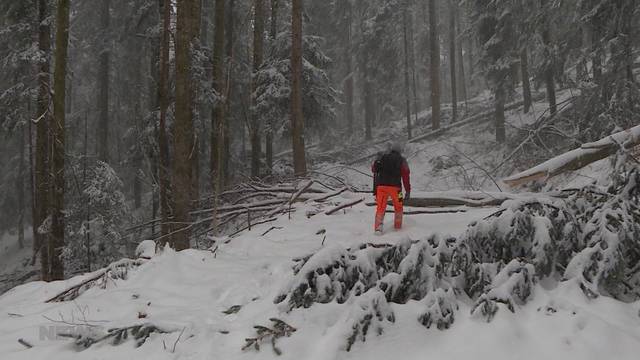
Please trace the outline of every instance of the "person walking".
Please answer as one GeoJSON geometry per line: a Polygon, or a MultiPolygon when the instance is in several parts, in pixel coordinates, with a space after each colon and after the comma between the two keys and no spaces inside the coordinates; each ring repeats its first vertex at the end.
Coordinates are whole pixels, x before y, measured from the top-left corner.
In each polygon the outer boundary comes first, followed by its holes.
{"type": "Polygon", "coordinates": [[[375,217],[374,230],[376,234],[382,234],[384,218],[387,206],[388,199],[391,198],[394,209],[394,228],[399,230],[402,226],[403,218],[403,200],[410,198],[411,189],[410,180],[410,170],[407,162],[401,153],[401,145],[395,144],[390,146],[386,152],[379,154],[372,166],[372,171],[374,175],[374,194],[376,197],[377,208],[375,217]],[[403,185],[405,193],[403,198],[402,189],[403,185]]]}

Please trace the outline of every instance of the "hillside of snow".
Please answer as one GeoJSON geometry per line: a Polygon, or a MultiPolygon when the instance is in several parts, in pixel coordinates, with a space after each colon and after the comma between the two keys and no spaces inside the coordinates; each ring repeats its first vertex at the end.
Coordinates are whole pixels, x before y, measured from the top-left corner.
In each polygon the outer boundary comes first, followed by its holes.
{"type": "MultiPolygon", "coordinates": [[[[418,301],[391,305],[396,318],[394,323],[384,323],[380,335],[373,332],[347,352],[346,340],[360,305],[357,299],[343,303],[314,304],[308,309],[295,309],[288,313],[274,303],[274,298],[291,280],[293,259],[324,249],[354,247],[364,243],[396,243],[405,239],[421,239],[432,233],[459,235],[469,222],[488,216],[494,209],[469,209],[465,213],[407,216],[404,230],[377,237],[372,235],[373,217],[371,208],[361,204],[341,214],[305,217],[306,208],[299,209],[289,220],[285,215],[275,223],[258,226],[212,251],[189,250],[177,253],[168,249],[131,271],[127,280],[109,280],[104,287],[92,287],[74,301],[55,303],[44,302],[71,285],[81,282],[83,277],[52,283],[34,282],[13,289],[0,297],[0,353],[3,359],[115,359],[119,358],[158,359],[268,359],[276,357],[268,341],[259,350],[241,350],[247,338],[255,336],[254,325],[269,325],[269,318],[277,318],[298,329],[289,336],[278,339],[277,346],[282,352],[281,359],[386,359],[400,355],[405,359],[421,359],[426,357],[453,359],[568,359],[636,359],[640,345],[640,302],[627,304],[604,297],[588,301],[574,282],[544,283],[536,286],[531,302],[512,313],[503,309],[488,323],[470,316],[470,303],[464,303],[456,313],[456,320],[449,330],[427,329],[416,320],[415,316],[422,304],[418,301]],[[138,348],[134,339],[123,340],[121,344],[99,343],[85,349],[74,344],[73,339],[55,336],[55,332],[87,333],[138,324],[154,324],[166,333],[154,333],[138,348]],[[236,305],[240,306],[238,313],[223,313],[236,305]],[[20,338],[34,347],[28,348],[19,343],[20,338]]],[[[388,229],[392,218],[386,217],[388,229]]]]}
{"type": "MultiPolygon", "coordinates": [[[[390,303],[379,311],[394,313],[394,320],[380,319],[349,347],[349,339],[363,312],[375,298],[351,297],[345,302],[314,303],[308,308],[289,308],[275,301],[295,280],[294,261],[316,253],[335,254],[367,244],[373,247],[423,241],[433,235],[458,237],[466,232],[469,224],[486,218],[497,211],[498,207],[457,207],[446,213],[406,215],[402,231],[387,230],[383,236],[373,236],[373,208],[365,204],[374,200],[372,194],[346,192],[330,201],[332,205],[365,197],[366,202],[329,216],[318,210],[321,205],[310,202],[298,204],[290,218],[283,214],[277,221],[257,226],[232,238],[221,237],[210,250],[189,250],[178,253],[167,249],[127,270],[126,274],[99,282],[72,301],[46,302],[63,291],[100,273],[96,272],[53,283],[33,282],[12,289],[0,296],[0,353],[2,359],[199,359],[387,359],[399,356],[403,359],[579,359],[637,359],[640,352],[640,302],[625,303],[609,297],[587,298],[575,280],[546,279],[536,284],[526,305],[517,305],[513,312],[502,306],[491,321],[471,315],[475,301],[459,293],[459,307],[453,314],[455,320],[449,329],[426,328],[416,318],[426,305],[423,300],[410,300],[405,303],[390,303]],[[255,325],[270,326],[274,317],[296,329],[288,335],[277,339],[278,357],[270,340],[260,343],[260,350],[250,347],[243,350],[247,339],[257,337],[255,325]],[[91,344],[77,344],[75,339],[99,339],[110,334],[110,330],[141,326],[150,332],[139,339],[132,333],[91,344]]],[[[499,179],[488,176],[486,172],[499,165],[508,149],[495,146],[490,121],[454,129],[439,137],[406,145],[405,154],[411,167],[414,196],[426,196],[427,192],[446,191],[448,196],[458,196],[457,190],[473,190],[488,195],[509,190],[499,179]]],[[[360,189],[370,188],[369,159],[352,162],[316,162],[314,177],[337,177],[360,189]]],[[[577,187],[603,181],[612,167],[606,158],[579,171],[553,178],[546,186],[546,190],[577,187]]],[[[1,252],[3,269],[19,269],[28,257],[30,245],[24,251],[8,247],[1,252]]],[[[508,121],[514,128],[533,123],[544,105],[536,102],[533,114],[524,117],[518,110],[510,111],[508,121]]],[[[384,140],[375,145],[363,147],[356,157],[365,157],[384,147],[384,140]]],[[[388,214],[384,229],[392,229],[392,214],[388,214]]],[[[524,193],[509,195],[515,198],[526,198],[533,195],[524,193]]],[[[520,170],[507,163],[505,172],[520,170]]],[[[569,91],[558,94],[563,99],[571,95],[569,91]]]]}

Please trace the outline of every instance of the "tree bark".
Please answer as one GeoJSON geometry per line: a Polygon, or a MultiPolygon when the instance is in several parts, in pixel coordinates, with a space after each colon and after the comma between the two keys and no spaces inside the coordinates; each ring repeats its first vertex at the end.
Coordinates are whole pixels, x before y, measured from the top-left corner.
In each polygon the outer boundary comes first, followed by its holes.
{"type": "Polygon", "coordinates": [[[228,186],[231,178],[231,169],[229,162],[231,157],[230,150],[233,139],[232,131],[234,130],[230,122],[232,119],[232,103],[231,99],[235,99],[234,86],[234,71],[235,69],[233,65],[235,56],[234,49],[235,42],[234,38],[235,34],[235,0],[229,0],[225,21],[226,27],[226,53],[228,68],[226,72],[224,88],[226,88],[224,125],[222,129],[224,138],[221,144],[222,148],[221,178],[223,182],[224,186],[228,186]]]}
{"type": "Polygon", "coordinates": [[[109,153],[109,81],[110,73],[109,69],[110,63],[110,40],[109,36],[110,26],[110,0],[100,0],[101,12],[100,17],[102,37],[99,52],[98,77],[97,81],[98,87],[98,100],[99,124],[97,131],[98,159],[106,163],[110,162],[109,153]]]}
{"type": "Polygon", "coordinates": [[[409,140],[412,136],[411,131],[411,120],[410,97],[410,91],[409,68],[409,53],[408,28],[407,10],[406,8],[407,4],[405,1],[405,8],[401,11],[403,11],[403,31],[404,53],[404,78],[405,82],[404,86],[405,94],[405,103],[406,107],[405,110],[407,130],[407,136],[409,140]]]}
{"type": "MultiPolygon", "coordinates": [[[[269,119],[267,124],[265,144],[267,170],[270,175],[273,169],[273,123],[272,119],[269,119]]],[[[270,38],[273,46],[275,45],[277,34],[278,8],[279,4],[278,0],[271,0],[270,38]]]]}
{"type": "MultiPolygon", "coordinates": [[[[257,85],[255,81],[258,72],[262,66],[264,53],[264,0],[254,0],[254,22],[253,45],[253,70],[252,93],[255,92],[257,85]]],[[[260,134],[262,131],[258,112],[252,111],[251,134],[251,176],[255,178],[260,177],[260,165],[262,152],[260,134]]],[[[255,106],[256,99],[251,99],[255,106]]]]}
{"type": "Polygon", "coordinates": [[[16,188],[18,200],[18,222],[17,227],[19,248],[24,249],[24,220],[26,208],[25,197],[25,133],[25,126],[20,126],[20,154],[18,168],[18,175],[16,179],[16,188]]]}
{"type": "MultiPolygon", "coordinates": [[[[557,111],[554,72],[555,74],[554,65],[554,61],[551,49],[552,44],[551,39],[551,32],[548,20],[544,20],[542,24],[542,39],[544,46],[544,53],[543,51],[544,61],[546,62],[544,70],[544,77],[546,85],[547,99],[549,105],[550,115],[553,116],[557,111]]],[[[540,0],[541,7],[544,9],[546,6],[547,0],[540,0]]]]}
{"type": "Polygon", "coordinates": [[[415,47],[415,23],[413,19],[413,15],[409,14],[408,18],[409,24],[409,36],[410,46],[409,51],[410,59],[409,59],[411,68],[412,76],[413,105],[414,117],[414,125],[417,126],[419,119],[418,115],[419,111],[419,105],[418,92],[417,77],[415,47]]]}
{"type": "Polygon", "coordinates": [[[64,265],[61,257],[64,245],[65,227],[64,215],[65,166],[65,100],[67,59],[69,32],[69,0],[58,0],[56,18],[55,56],[54,77],[54,95],[53,99],[54,111],[51,127],[53,133],[52,174],[51,208],[52,228],[47,247],[48,261],[48,269],[45,269],[45,281],[64,280],[64,265]]]}
{"type": "MultiPolygon", "coordinates": [[[[459,86],[461,93],[462,98],[465,103],[465,109],[467,106],[468,97],[467,90],[467,83],[465,73],[465,69],[463,51],[463,39],[461,38],[456,40],[457,61],[458,69],[459,82],[459,86]]],[[[458,34],[463,33],[461,20],[460,11],[457,5],[454,5],[455,14],[457,27],[458,29],[458,34]]]]}
{"type": "Polygon", "coordinates": [[[430,38],[430,67],[431,89],[432,129],[436,130],[440,128],[440,50],[438,30],[438,17],[436,8],[437,0],[429,0],[429,16],[430,38]]]}
{"type": "Polygon", "coordinates": [[[194,147],[192,102],[193,88],[191,84],[191,47],[194,37],[192,22],[192,17],[197,0],[178,0],[177,5],[176,47],[175,54],[176,60],[175,111],[173,153],[174,158],[172,163],[173,179],[174,223],[172,245],[177,251],[190,248],[189,235],[187,227],[190,222],[190,215],[193,185],[192,152],[194,147]]]}
{"type": "Polygon", "coordinates": [[[496,141],[501,144],[505,142],[506,138],[505,123],[505,106],[506,96],[504,88],[504,84],[499,84],[495,91],[495,115],[496,141]]]}
{"type": "Polygon", "coordinates": [[[528,113],[530,111],[532,104],[531,86],[530,83],[528,67],[528,53],[527,49],[523,47],[520,52],[520,63],[522,79],[522,83],[524,103],[524,113],[528,113]]]}
{"type": "Polygon", "coordinates": [[[39,24],[38,47],[44,58],[38,66],[38,95],[36,119],[38,119],[36,125],[35,177],[34,210],[33,228],[34,236],[33,247],[34,257],[40,252],[41,277],[43,281],[48,279],[49,259],[48,254],[45,248],[48,243],[48,234],[40,234],[39,229],[48,216],[49,206],[49,159],[50,137],[49,128],[51,120],[51,115],[49,106],[51,86],[50,69],[51,43],[51,30],[48,20],[50,13],[48,0],[38,0],[38,18],[39,24]]]}
{"type": "Polygon", "coordinates": [[[292,41],[291,64],[292,73],[291,94],[291,119],[292,139],[294,174],[297,176],[306,176],[306,160],[304,134],[304,123],[302,97],[302,86],[303,56],[302,51],[303,41],[302,37],[303,33],[302,14],[302,0],[292,0],[292,41]]]}
{"type": "Polygon", "coordinates": [[[347,133],[352,134],[354,127],[354,110],[353,106],[354,98],[353,64],[352,57],[352,29],[353,13],[352,5],[349,1],[345,2],[347,12],[345,22],[346,29],[345,34],[344,52],[345,70],[346,74],[344,83],[345,103],[345,116],[347,124],[347,133]]]}
{"type": "Polygon", "coordinates": [[[453,0],[448,0],[449,14],[449,44],[450,76],[451,97],[452,111],[452,122],[455,122],[457,119],[457,102],[456,57],[456,24],[455,11],[454,7],[453,0]]]}
{"type": "MultiPolygon", "coordinates": [[[[171,187],[170,175],[169,148],[166,125],[167,112],[169,107],[169,71],[170,35],[171,7],[170,0],[158,0],[161,2],[162,20],[162,30],[160,50],[160,74],[158,94],[159,99],[160,113],[158,136],[159,155],[160,159],[159,164],[159,178],[161,215],[162,219],[161,230],[163,236],[170,233],[169,219],[171,215],[170,203],[171,203],[169,196],[171,187]]],[[[170,238],[164,237],[161,245],[171,242],[170,238]]]]}
{"type": "MultiPolygon", "coordinates": [[[[211,131],[211,148],[210,152],[211,160],[211,173],[213,185],[213,189],[221,188],[220,179],[225,179],[225,173],[223,155],[225,149],[226,135],[226,123],[225,114],[226,106],[224,70],[225,48],[225,0],[215,0],[214,21],[215,25],[214,34],[213,59],[213,89],[219,98],[214,107],[214,112],[212,116],[211,131]]],[[[227,54],[232,50],[231,44],[227,43],[227,54]]]]}

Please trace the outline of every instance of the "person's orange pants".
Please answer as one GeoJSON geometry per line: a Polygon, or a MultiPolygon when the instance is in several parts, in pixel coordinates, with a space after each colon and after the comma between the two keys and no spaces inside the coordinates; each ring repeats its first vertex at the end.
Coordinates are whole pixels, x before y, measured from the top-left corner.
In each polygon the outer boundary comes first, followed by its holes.
{"type": "Polygon", "coordinates": [[[402,226],[403,214],[403,205],[399,198],[401,188],[394,186],[377,186],[376,197],[377,208],[376,212],[374,229],[377,230],[381,229],[383,223],[389,197],[392,199],[394,210],[394,227],[399,230],[402,226]]]}

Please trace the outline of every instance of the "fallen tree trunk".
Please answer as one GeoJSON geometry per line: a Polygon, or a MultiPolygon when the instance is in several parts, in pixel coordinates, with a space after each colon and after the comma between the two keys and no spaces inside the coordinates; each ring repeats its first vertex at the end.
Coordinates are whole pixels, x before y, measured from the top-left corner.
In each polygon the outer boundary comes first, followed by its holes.
{"type": "Polygon", "coordinates": [[[555,157],[539,165],[527,170],[503,179],[503,182],[511,187],[515,187],[539,180],[545,181],[550,178],[569,171],[574,171],[582,168],[592,163],[610,156],[614,154],[621,148],[628,150],[640,144],[640,125],[617,133],[592,143],[583,144],[581,147],[555,157]]]}
{"type": "MultiPolygon", "coordinates": [[[[461,206],[474,207],[485,207],[498,206],[507,200],[515,199],[515,195],[506,193],[486,193],[470,191],[469,192],[459,191],[447,191],[443,192],[438,192],[420,193],[404,201],[404,206],[408,207],[427,208],[436,208],[461,206]]],[[[367,206],[376,206],[376,202],[368,202],[367,206]]]]}

